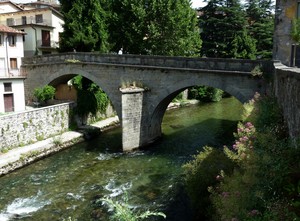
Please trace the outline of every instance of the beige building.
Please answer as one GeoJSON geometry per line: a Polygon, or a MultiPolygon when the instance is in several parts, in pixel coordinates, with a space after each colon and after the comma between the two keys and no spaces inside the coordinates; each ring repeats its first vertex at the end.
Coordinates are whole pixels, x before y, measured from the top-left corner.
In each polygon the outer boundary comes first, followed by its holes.
{"type": "Polygon", "coordinates": [[[31,3],[20,5],[15,4],[10,1],[0,1],[0,24],[3,24],[25,32],[27,35],[23,37],[24,45],[24,56],[42,55],[45,54],[56,53],[59,46],[59,35],[63,30],[63,17],[61,13],[55,9],[55,7],[50,4],[48,4],[41,2],[31,3]]]}
{"type": "Polygon", "coordinates": [[[292,20],[296,18],[300,18],[300,0],[276,0],[275,19],[274,47],[273,53],[273,57],[275,60],[279,60],[284,64],[290,66],[294,66],[294,64],[299,59],[293,59],[293,54],[300,58],[300,51],[298,48],[297,53],[294,53],[294,44],[297,43],[292,40],[291,35],[292,20]]]}

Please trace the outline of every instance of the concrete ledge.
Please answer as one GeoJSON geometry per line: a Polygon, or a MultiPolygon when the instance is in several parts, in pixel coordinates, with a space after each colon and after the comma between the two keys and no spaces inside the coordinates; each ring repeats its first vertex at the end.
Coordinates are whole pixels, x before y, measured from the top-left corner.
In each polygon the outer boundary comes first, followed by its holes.
{"type": "Polygon", "coordinates": [[[0,154],[0,176],[4,175],[17,169],[23,167],[39,160],[45,157],[55,153],[73,145],[80,142],[84,141],[83,134],[76,132],[66,132],[61,135],[55,136],[39,142],[29,145],[23,147],[19,147],[12,150],[4,154],[0,154]]]}

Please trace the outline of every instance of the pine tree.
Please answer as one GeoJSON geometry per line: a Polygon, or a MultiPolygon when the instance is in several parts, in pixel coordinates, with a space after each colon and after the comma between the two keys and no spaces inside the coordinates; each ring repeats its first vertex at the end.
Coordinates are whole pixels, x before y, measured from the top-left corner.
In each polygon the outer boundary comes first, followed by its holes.
{"type": "Polygon", "coordinates": [[[272,56],[273,41],[274,23],[274,16],[272,11],[274,7],[272,1],[273,0],[247,0],[246,9],[248,20],[248,29],[251,37],[256,40],[256,46],[257,50],[256,57],[259,58],[271,58],[272,56]]]}
{"type": "Polygon", "coordinates": [[[60,0],[61,7],[65,22],[64,27],[64,31],[61,35],[60,47],[60,51],[74,51],[72,50],[89,52],[90,51],[99,51],[103,52],[108,51],[108,34],[106,24],[106,13],[101,6],[100,1],[88,0],[75,0],[71,1],[65,0],[60,0]]]}
{"type": "Polygon", "coordinates": [[[255,40],[251,38],[248,34],[246,27],[246,15],[242,8],[239,0],[209,0],[207,6],[202,9],[202,15],[200,18],[201,38],[203,42],[201,51],[203,56],[211,57],[234,58],[248,58],[253,59],[255,54],[255,40]]]}

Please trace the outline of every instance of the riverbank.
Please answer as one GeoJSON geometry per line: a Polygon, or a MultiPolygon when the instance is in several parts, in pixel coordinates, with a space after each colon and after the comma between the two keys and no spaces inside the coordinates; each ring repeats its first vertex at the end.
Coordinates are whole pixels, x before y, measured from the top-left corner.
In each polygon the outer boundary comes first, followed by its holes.
{"type": "MultiPolygon", "coordinates": [[[[85,128],[79,128],[79,131],[69,131],[59,135],[28,145],[12,149],[5,153],[0,154],[0,176],[7,174],[15,170],[23,167],[50,155],[60,151],[73,145],[85,141],[85,128]]],[[[104,131],[110,129],[119,125],[119,121],[118,117],[112,117],[107,119],[100,121],[90,125],[89,127],[93,127],[95,130],[98,129],[101,131],[104,131]]]]}

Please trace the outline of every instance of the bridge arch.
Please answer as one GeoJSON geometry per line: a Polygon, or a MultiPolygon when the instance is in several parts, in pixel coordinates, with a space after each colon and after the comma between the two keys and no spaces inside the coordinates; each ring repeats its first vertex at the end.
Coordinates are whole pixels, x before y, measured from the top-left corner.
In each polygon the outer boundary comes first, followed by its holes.
{"type": "MultiPolygon", "coordinates": [[[[151,116],[151,128],[150,133],[152,137],[156,137],[154,136],[162,133],[161,128],[163,118],[168,107],[168,106],[177,95],[187,89],[197,86],[207,86],[220,89],[228,93],[233,96],[242,103],[244,103],[252,99],[252,96],[246,96],[240,92],[240,89],[236,88],[231,85],[225,85],[221,83],[223,82],[214,81],[212,82],[196,82],[193,84],[184,84],[174,85],[173,91],[169,88],[165,90],[165,95],[167,95],[163,98],[158,99],[157,103],[151,116]]],[[[253,90],[253,94],[254,96],[254,92],[253,90]]]]}

